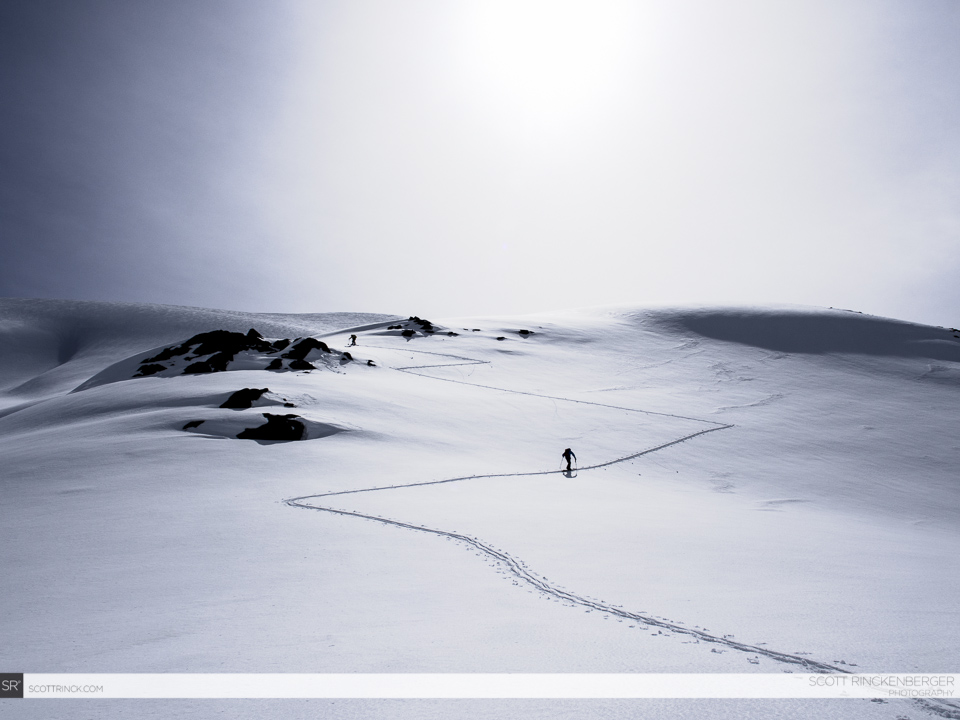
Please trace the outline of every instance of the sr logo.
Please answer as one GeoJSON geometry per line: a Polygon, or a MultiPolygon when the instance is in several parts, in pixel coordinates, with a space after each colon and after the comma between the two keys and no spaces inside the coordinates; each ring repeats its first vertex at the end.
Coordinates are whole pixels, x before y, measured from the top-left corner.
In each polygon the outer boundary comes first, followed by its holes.
{"type": "Polygon", "coordinates": [[[23,674],[5,673],[0,673],[0,698],[22,698],[24,689],[23,674]]]}

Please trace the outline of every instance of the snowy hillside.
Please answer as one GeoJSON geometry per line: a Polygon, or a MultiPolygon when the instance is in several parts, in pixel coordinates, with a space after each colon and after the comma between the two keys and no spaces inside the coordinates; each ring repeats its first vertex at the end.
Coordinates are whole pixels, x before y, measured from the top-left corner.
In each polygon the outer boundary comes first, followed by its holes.
{"type": "MultiPolygon", "coordinates": [[[[960,332],[835,310],[798,308],[726,309],[609,308],[514,318],[428,319],[354,314],[272,315],[146,305],[0,299],[0,533],[4,552],[0,662],[38,672],[776,672],[785,671],[956,672],[960,639],[960,332]],[[577,455],[579,471],[562,473],[560,453],[569,446],[577,455]]],[[[960,717],[960,705],[839,701],[843,707],[822,704],[809,717],[960,717]]],[[[745,705],[710,705],[711,717],[742,717],[745,705]]],[[[804,718],[805,705],[783,701],[776,712],[804,718]]]]}

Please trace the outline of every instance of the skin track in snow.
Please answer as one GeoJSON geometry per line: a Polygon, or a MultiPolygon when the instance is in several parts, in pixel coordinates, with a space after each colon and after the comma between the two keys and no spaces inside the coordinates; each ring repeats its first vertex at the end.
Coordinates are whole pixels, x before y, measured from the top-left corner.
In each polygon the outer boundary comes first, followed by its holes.
{"type": "MultiPolygon", "coordinates": [[[[808,672],[849,674],[853,671],[798,655],[776,651],[770,648],[747,644],[644,614],[630,611],[559,588],[531,570],[520,560],[471,536],[317,504],[316,500],[360,493],[367,493],[478,480],[493,477],[516,477],[565,473],[560,470],[529,473],[507,473],[496,475],[475,475],[399,485],[382,486],[304,496],[284,500],[285,504],[291,507],[363,519],[405,529],[452,539],[478,550],[494,560],[515,577],[541,593],[572,604],[690,637],[706,643],[724,647],[755,656],[760,655],[784,664],[800,666],[808,672]]],[[[709,433],[734,427],[696,418],[683,418],[710,424],[714,426],[617,459],[582,467],[584,471],[599,469],[640,457],[709,433]]],[[[960,718],[960,709],[940,700],[915,699],[914,703],[925,711],[946,718],[960,718]]],[[[480,364],[484,362],[458,356],[428,353],[468,362],[392,368],[404,372],[420,369],[480,364]]],[[[490,390],[543,397],[536,394],[479,385],[490,390]]],[[[595,403],[551,396],[550,399],[599,405],[595,403]]],[[[626,408],[616,408],[631,412],[648,413],[648,411],[626,408]]],[[[414,373],[432,379],[429,375],[414,373]]]]}

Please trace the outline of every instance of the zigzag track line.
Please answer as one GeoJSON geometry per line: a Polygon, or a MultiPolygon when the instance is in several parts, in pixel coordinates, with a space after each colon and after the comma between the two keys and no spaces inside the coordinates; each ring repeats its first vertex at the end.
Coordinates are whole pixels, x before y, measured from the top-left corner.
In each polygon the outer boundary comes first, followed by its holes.
{"type": "MultiPolygon", "coordinates": [[[[517,473],[506,473],[464,476],[444,479],[386,486],[381,486],[303,496],[291,499],[293,501],[379,491],[444,484],[462,481],[506,477],[524,477],[557,474],[563,474],[564,470],[551,470],[549,471],[537,471],[517,473]]],[[[593,465],[580,467],[579,472],[604,467],[639,457],[708,433],[732,427],[732,425],[705,429],[639,452],[607,462],[593,465]]]]}
{"type": "MultiPolygon", "coordinates": [[[[315,496],[305,496],[284,501],[288,506],[366,519],[402,528],[450,538],[471,546],[482,552],[501,564],[513,575],[543,593],[577,605],[673,632],[745,652],[763,655],[778,661],[802,666],[811,671],[825,673],[850,673],[840,668],[801,657],[738,642],[638,613],[629,612],[619,607],[583,597],[553,585],[529,569],[521,562],[504,551],[495,548],[473,537],[455,532],[446,531],[341,509],[310,504],[301,501],[315,496]]],[[[325,496],[345,493],[332,493],[325,496]]]]}
{"type": "MultiPolygon", "coordinates": [[[[308,495],[284,500],[284,504],[291,507],[365,519],[392,526],[448,538],[475,548],[501,565],[515,577],[542,593],[560,600],[601,612],[739,651],[763,656],[782,663],[800,666],[811,672],[852,674],[850,670],[796,655],[738,642],[640,613],[630,612],[619,607],[581,596],[556,586],[527,568],[522,561],[471,536],[342,509],[312,504],[308,500],[361,493],[444,484],[463,481],[504,477],[523,477],[559,474],[561,470],[465,476],[447,479],[308,495]]],[[[579,468],[583,471],[605,467],[652,453],[702,435],[735,426],[702,419],[514,390],[438,377],[410,371],[429,368],[489,364],[485,361],[434,352],[404,349],[404,351],[454,358],[468,362],[418,366],[396,367],[391,369],[423,377],[504,392],[646,414],[664,416],[710,424],[714,426],[617,459],[579,468]]],[[[926,711],[951,720],[960,720],[960,711],[951,703],[933,699],[913,699],[916,705],[926,711]]],[[[389,350],[397,349],[369,346],[389,350]]]]}
{"type": "Polygon", "coordinates": [[[714,425],[725,428],[730,426],[719,422],[662,412],[623,407],[589,401],[522,391],[440,377],[411,371],[421,369],[491,364],[489,361],[478,360],[459,356],[420,350],[389,348],[378,346],[366,345],[377,349],[392,350],[433,355],[441,357],[450,357],[470,362],[430,365],[396,367],[392,369],[410,374],[435,380],[460,384],[508,393],[594,406],[599,407],[673,418],[714,425]]]}

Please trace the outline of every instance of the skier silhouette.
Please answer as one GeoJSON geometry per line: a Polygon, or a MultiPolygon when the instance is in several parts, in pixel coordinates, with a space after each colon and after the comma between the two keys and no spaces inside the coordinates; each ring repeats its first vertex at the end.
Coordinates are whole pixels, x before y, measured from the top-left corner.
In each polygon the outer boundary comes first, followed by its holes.
{"type": "Polygon", "coordinates": [[[357,335],[353,334],[351,335],[350,336],[350,342],[348,346],[356,346],[357,335]]]}
{"type": "Polygon", "coordinates": [[[576,461],[576,456],[570,448],[567,448],[563,451],[562,456],[566,461],[566,471],[568,472],[572,470],[571,464],[571,460],[576,461]]]}

